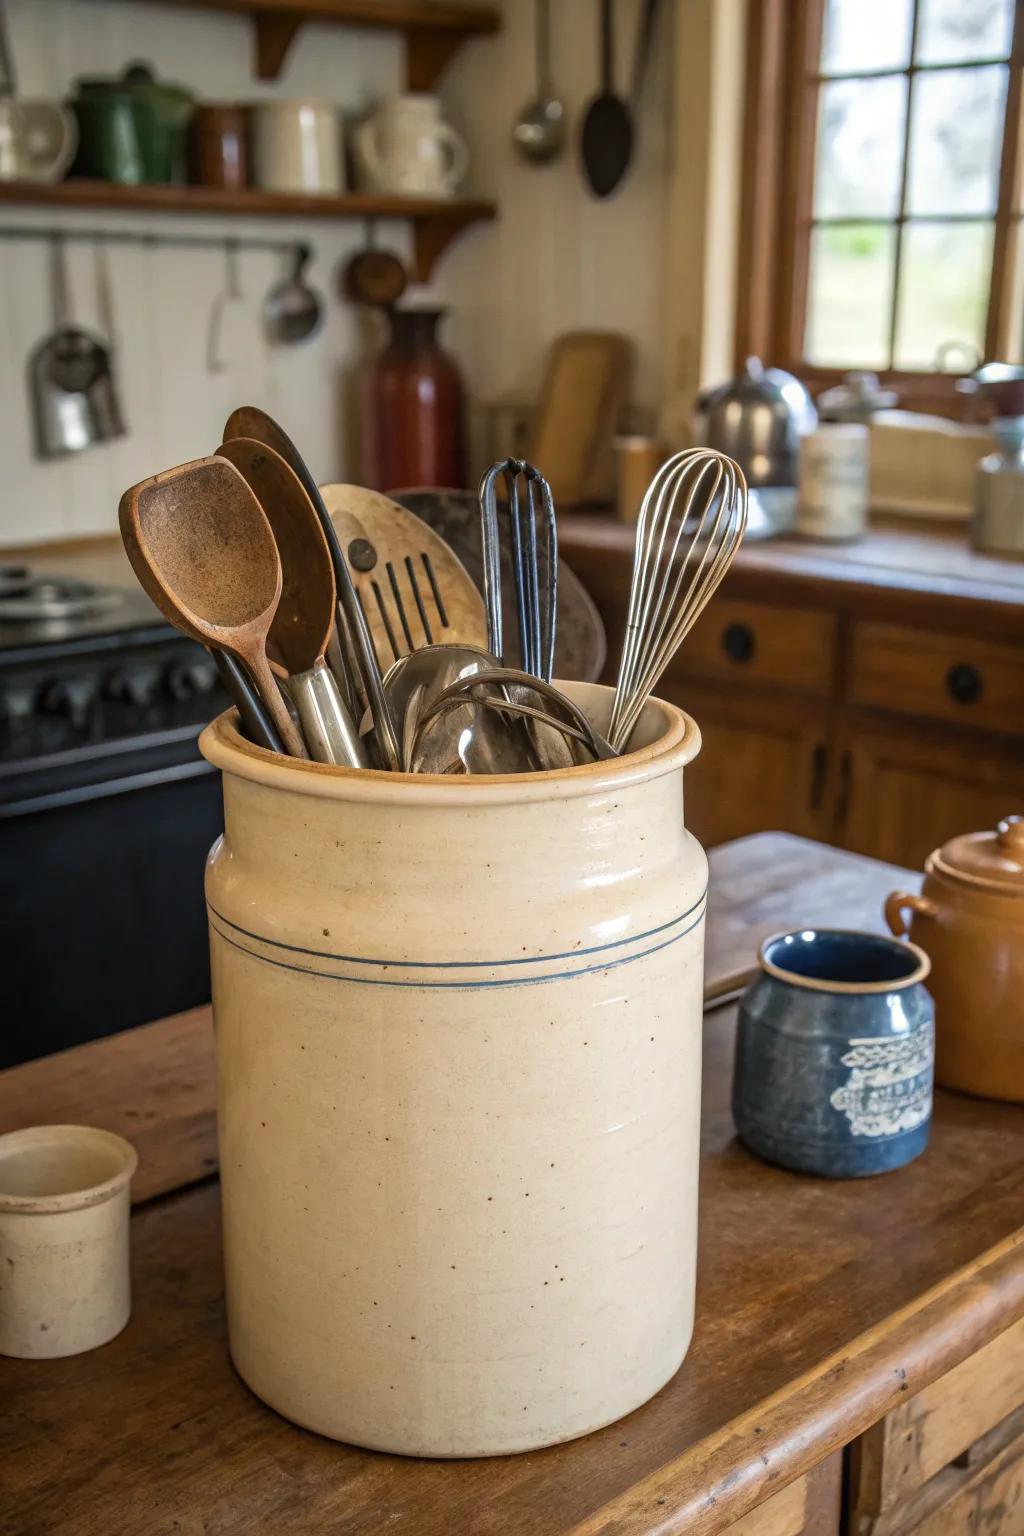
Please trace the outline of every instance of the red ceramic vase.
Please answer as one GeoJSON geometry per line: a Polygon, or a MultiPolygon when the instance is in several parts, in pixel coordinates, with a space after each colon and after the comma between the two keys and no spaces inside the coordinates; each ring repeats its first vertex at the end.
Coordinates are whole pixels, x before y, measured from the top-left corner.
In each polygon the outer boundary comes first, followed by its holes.
{"type": "Polygon", "coordinates": [[[416,485],[465,488],[466,480],[463,425],[463,387],[458,367],[437,341],[437,328],[445,310],[424,308],[390,309],[391,337],[382,352],[370,362],[364,376],[363,427],[363,474],[366,485],[380,491],[416,485]]]}

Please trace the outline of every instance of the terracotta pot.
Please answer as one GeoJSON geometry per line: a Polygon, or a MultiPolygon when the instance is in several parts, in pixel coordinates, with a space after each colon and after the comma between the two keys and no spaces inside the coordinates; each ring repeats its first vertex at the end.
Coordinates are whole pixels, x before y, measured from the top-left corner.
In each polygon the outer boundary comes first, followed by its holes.
{"type": "Polygon", "coordinates": [[[894,893],[886,900],[886,918],[894,935],[908,934],[932,959],[929,987],[936,1004],[936,1081],[944,1086],[999,1100],[1024,1102],[1024,817],[1014,816],[1002,821],[996,831],[958,836],[927,857],[922,895],[894,893]]]}
{"type": "Polygon", "coordinates": [[[54,1358],[74,1355],[107,1343],[125,1328],[130,1312],[129,1253],[130,1182],[138,1161],[132,1145],[113,1133],[91,1127],[56,1125],[17,1130],[0,1137],[0,1353],[21,1358],[54,1358]]]}
{"type": "MultiPolygon", "coordinates": [[[[230,1349],[240,1375],[261,1398],[291,1419],[328,1436],[392,1452],[444,1458],[511,1453],[580,1436],[640,1406],[675,1373],[690,1343],[694,1302],[706,856],[682,824],[682,769],[699,751],[698,727],[674,707],[654,700],[641,720],[638,750],[610,762],[544,774],[448,779],[341,769],[276,757],[244,741],[224,714],[200,738],[205,757],[224,770],[225,833],[212,852],[207,874],[219,1080],[219,1123],[230,1349]]],[[[600,719],[609,713],[611,690],[579,683],[568,690],[600,719]]]]}

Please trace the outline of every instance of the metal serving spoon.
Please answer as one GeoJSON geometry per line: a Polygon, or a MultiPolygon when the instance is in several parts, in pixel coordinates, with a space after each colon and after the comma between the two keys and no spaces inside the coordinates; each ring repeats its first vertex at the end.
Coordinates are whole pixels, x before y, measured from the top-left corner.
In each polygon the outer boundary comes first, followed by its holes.
{"type": "Polygon", "coordinates": [[[563,103],[553,92],[550,70],[550,15],[549,0],[536,0],[535,18],[536,74],[536,94],[525,106],[513,127],[512,136],[514,145],[522,158],[534,164],[545,164],[556,158],[563,148],[565,137],[565,113],[563,103]]]}
{"type": "Polygon", "coordinates": [[[294,248],[291,271],[288,277],[277,283],[269,290],[264,301],[263,311],[265,328],[271,340],[279,343],[294,344],[310,338],[320,329],[323,319],[323,305],[320,296],[305,278],[304,272],[314,253],[308,245],[299,242],[294,248]]]}

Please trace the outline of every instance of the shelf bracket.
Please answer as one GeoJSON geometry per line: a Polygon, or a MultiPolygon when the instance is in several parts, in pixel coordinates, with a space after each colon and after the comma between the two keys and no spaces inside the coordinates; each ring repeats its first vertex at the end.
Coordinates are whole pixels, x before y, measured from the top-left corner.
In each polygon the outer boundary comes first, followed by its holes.
{"type": "Polygon", "coordinates": [[[465,34],[458,32],[444,32],[412,26],[406,30],[406,88],[411,91],[430,91],[434,86],[440,74],[465,40],[465,34]]]}
{"type": "Polygon", "coordinates": [[[481,218],[492,216],[475,211],[469,215],[454,210],[450,214],[442,212],[416,218],[413,227],[414,276],[417,282],[424,283],[430,280],[437,262],[450,244],[463,230],[481,218]]]}
{"type": "Polygon", "coordinates": [[[292,43],[302,25],[303,17],[292,13],[268,11],[261,11],[253,14],[256,73],[258,80],[273,80],[278,77],[292,43]]]}

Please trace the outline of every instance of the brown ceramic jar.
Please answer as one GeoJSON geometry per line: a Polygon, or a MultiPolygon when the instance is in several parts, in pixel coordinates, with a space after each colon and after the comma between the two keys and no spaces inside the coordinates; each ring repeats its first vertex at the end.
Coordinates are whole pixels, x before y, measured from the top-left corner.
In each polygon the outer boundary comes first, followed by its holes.
{"type": "Polygon", "coordinates": [[[907,935],[927,952],[933,964],[929,987],[936,1005],[936,1081],[944,1086],[995,1099],[1024,1102],[1024,816],[1010,816],[993,831],[958,836],[927,857],[922,895],[894,893],[886,900],[885,916],[894,935],[907,935]]]}
{"type": "Polygon", "coordinates": [[[227,104],[205,104],[194,109],[189,128],[189,161],[190,179],[195,184],[223,189],[240,189],[249,183],[247,117],[244,107],[227,104]]]}

